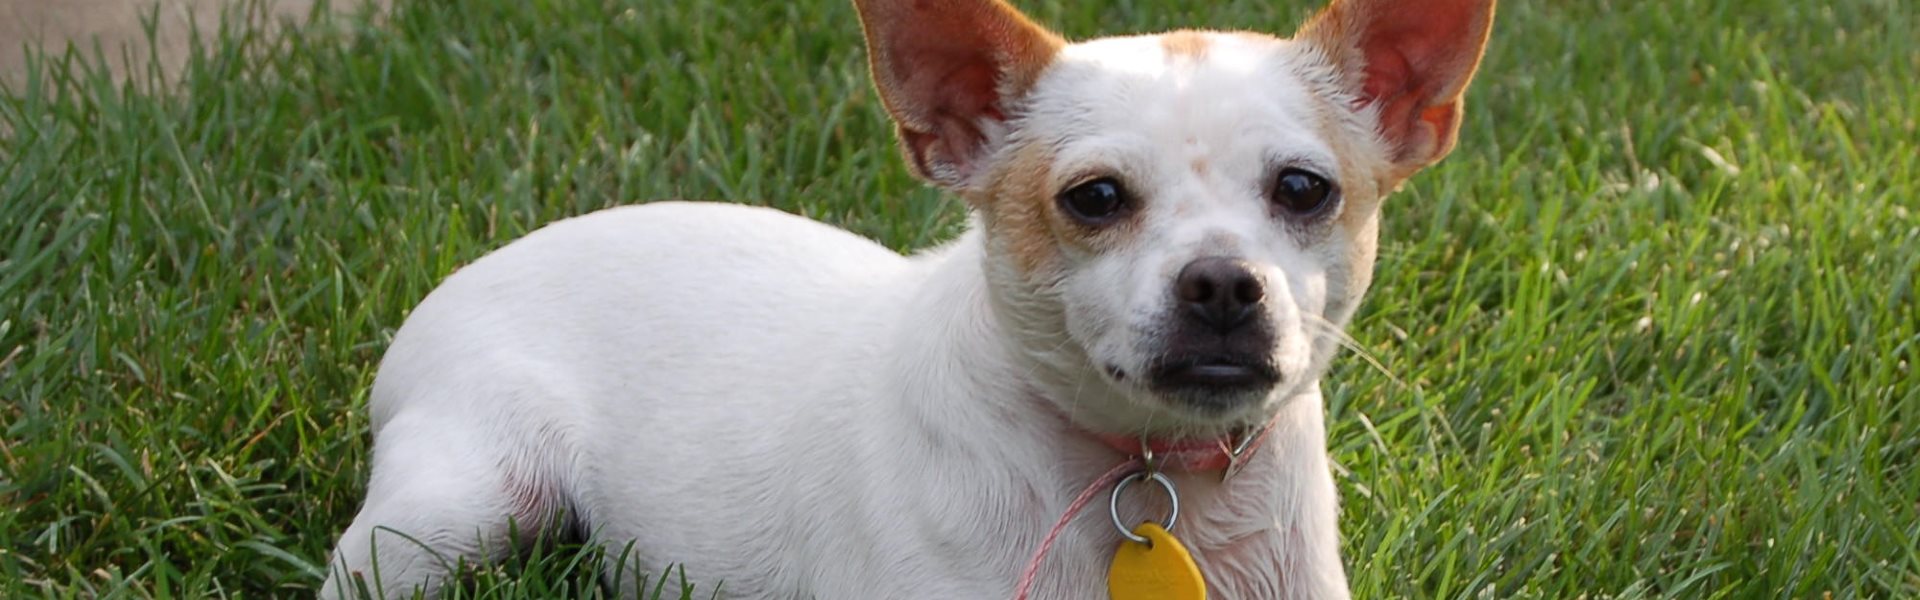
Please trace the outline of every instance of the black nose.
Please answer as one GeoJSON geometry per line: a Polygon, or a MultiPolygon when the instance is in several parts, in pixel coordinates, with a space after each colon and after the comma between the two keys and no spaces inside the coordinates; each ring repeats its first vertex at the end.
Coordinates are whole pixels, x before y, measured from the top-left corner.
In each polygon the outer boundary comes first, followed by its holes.
{"type": "Polygon", "coordinates": [[[1184,267],[1178,275],[1175,284],[1175,292],[1178,299],[1197,320],[1221,333],[1227,333],[1245,322],[1253,315],[1264,295],[1263,285],[1247,264],[1240,260],[1224,257],[1205,257],[1193,261],[1184,267]]]}

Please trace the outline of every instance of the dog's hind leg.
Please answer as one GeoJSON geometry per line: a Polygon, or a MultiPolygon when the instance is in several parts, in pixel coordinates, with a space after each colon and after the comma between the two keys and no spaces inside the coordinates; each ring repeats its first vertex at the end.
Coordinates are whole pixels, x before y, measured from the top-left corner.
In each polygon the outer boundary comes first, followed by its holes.
{"type": "Polygon", "coordinates": [[[491,435],[484,426],[426,418],[425,413],[397,415],[376,434],[371,478],[366,502],[336,546],[320,596],[324,600],[360,597],[363,589],[373,598],[410,598],[417,589],[432,599],[460,564],[483,565],[498,562],[554,526],[560,508],[552,489],[533,462],[538,458],[514,451],[510,437],[491,435]]]}

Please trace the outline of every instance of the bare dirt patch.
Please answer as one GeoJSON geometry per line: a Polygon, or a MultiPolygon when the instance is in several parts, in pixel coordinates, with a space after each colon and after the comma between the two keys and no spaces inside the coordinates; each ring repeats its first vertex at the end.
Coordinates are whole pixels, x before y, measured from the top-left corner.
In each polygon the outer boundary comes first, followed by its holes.
{"type": "MultiPolygon", "coordinates": [[[[22,82],[29,49],[54,54],[66,51],[70,44],[91,58],[96,46],[116,73],[125,74],[155,61],[170,74],[177,74],[191,48],[190,32],[196,28],[207,35],[217,30],[223,10],[241,6],[244,0],[0,0],[0,82],[16,89],[22,82]],[[143,20],[152,14],[155,32],[154,44],[148,45],[143,20]]],[[[271,27],[298,21],[311,13],[314,0],[278,0],[267,3],[263,9],[240,13],[251,25],[271,27]]],[[[389,0],[334,0],[330,5],[338,13],[372,2],[384,6],[389,0]]]]}

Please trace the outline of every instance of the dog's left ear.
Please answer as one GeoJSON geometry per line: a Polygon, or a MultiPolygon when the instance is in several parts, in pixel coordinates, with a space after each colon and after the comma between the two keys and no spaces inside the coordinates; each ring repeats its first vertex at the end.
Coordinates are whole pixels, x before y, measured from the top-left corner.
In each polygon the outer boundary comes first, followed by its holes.
{"type": "Polygon", "coordinates": [[[1362,106],[1377,109],[1377,133],[1390,145],[1395,170],[1404,177],[1443,158],[1454,146],[1462,114],[1463,96],[1483,54],[1495,11],[1495,0],[1336,0],[1303,26],[1296,38],[1316,45],[1332,60],[1339,72],[1356,74],[1346,82],[1349,91],[1358,95],[1362,106]]]}
{"type": "Polygon", "coordinates": [[[1010,102],[1025,93],[1065,43],[1060,37],[1035,24],[1002,0],[855,0],[867,40],[871,73],[882,100],[896,123],[903,150],[918,176],[954,190],[962,186],[978,168],[980,159],[990,152],[991,128],[1004,121],[1010,102]]]}

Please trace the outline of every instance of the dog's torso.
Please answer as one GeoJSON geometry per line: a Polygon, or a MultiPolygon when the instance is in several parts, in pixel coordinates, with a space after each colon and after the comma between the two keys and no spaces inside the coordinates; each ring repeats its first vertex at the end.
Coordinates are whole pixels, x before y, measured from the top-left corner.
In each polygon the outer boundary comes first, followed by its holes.
{"type": "MultiPolygon", "coordinates": [[[[623,579],[681,564],[695,580],[719,582],[728,597],[1006,597],[1038,542],[1080,489],[1123,458],[1032,402],[1019,365],[1002,345],[991,303],[978,285],[982,259],[977,235],[911,260],[845,232],[776,211],[714,204],[664,203],[603,212],[554,224],[457,272],[412,314],[387,355],[372,398],[375,435],[435,446],[472,446],[513,491],[507,509],[527,530],[564,515],[595,539],[632,552],[623,579]]],[[[1319,397],[1299,397],[1255,464],[1222,486],[1217,474],[1177,474],[1184,515],[1176,529],[1208,573],[1217,598],[1302,597],[1279,589],[1334,591],[1340,582],[1337,556],[1300,552],[1336,535],[1330,519],[1287,519],[1294,515],[1332,514],[1333,490],[1323,459],[1317,459],[1323,452],[1319,397]]],[[[1105,563],[1120,540],[1102,504],[1074,519],[1040,571],[1035,592],[1046,598],[1104,597],[1105,563]]],[[[1166,514],[1156,492],[1123,497],[1122,515],[1146,521],[1166,514]]]]}

